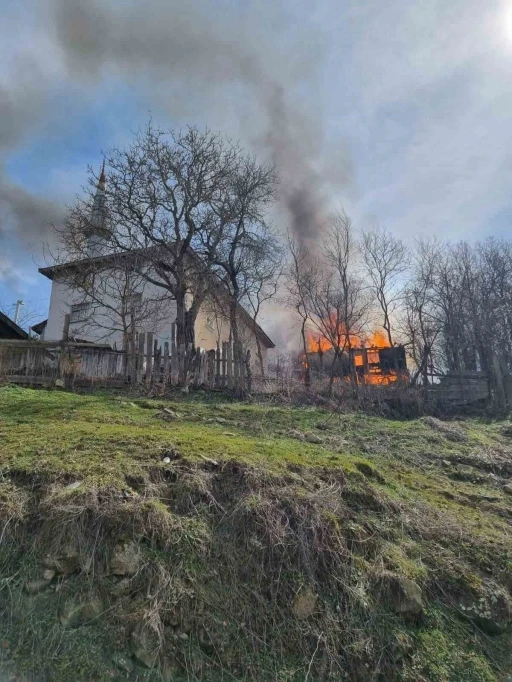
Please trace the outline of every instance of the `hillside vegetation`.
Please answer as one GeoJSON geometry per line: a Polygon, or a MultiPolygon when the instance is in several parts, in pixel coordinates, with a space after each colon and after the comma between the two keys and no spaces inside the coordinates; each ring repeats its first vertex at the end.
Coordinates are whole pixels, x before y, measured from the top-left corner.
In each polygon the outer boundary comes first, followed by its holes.
{"type": "Polygon", "coordinates": [[[432,418],[398,421],[358,413],[338,414],[315,408],[229,401],[225,396],[200,394],[161,400],[110,394],[78,394],[0,387],[0,679],[45,682],[128,680],[307,682],[330,680],[371,681],[494,682],[512,679],[511,613],[512,573],[512,428],[507,423],[469,419],[445,422],[432,418]]]}

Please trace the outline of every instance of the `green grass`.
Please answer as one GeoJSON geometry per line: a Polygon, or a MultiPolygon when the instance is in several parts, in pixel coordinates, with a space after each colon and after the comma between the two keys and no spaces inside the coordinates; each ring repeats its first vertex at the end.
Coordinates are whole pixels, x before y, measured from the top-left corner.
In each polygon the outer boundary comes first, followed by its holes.
{"type": "MultiPolygon", "coordinates": [[[[490,583],[512,587],[511,499],[502,486],[512,475],[512,441],[501,434],[502,422],[471,418],[456,423],[466,436],[456,443],[421,419],[393,420],[358,413],[334,414],[320,408],[273,405],[263,402],[235,402],[220,394],[199,393],[163,400],[108,393],[81,394],[0,386],[0,517],[21,521],[31,506],[24,497],[40,490],[45,512],[36,519],[44,524],[45,513],[56,513],[55,529],[42,526],[45,533],[76,525],[85,546],[90,541],[95,548],[100,526],[108,543],[115,523],[126,529],[132,512],[148,558],[163,569],[168,561],[188,600],[194,583],[213,587],[205,597],[222,608],[238,590],[237,603],[250,604],[267,614],[269,595],[262,596],[252,584],[254,574],[245,575],[244,560],[259,568],[262,592],[273,582],[266,573],[273,570],[288,600],[313,578],[303,566],[303,550],[296,555],[289,549],[303,536],[323,549],[336,545],[339,558],[330,566],[330,548],[315,580],[327,615],[321,633],[332,627],[331,637],[349,641],[346,658],[364,666],[387,656],[404,638],[407,652],[395,680],[499,682],[512,667],[507,634],[491,641],[468,624],[458,606],[460,594],[480,595],[490,583]],[[367,591],[374,573],[391,570],[420,583],[426,598],[426,614],[421,624],[406,623],[375,606],[375,611],[365,611],[372,598],[367,591]],[[108,516],[111,502],[105,491],[133,493],[132,502],[114,508],[114,518],[108,516]],[[264,565],[260,555],[269,545],[269,556],[295,561],[295,565],[264,565]],[[312,445],[298,438],[297,433],[315,432],[324,442],[312,445]],[[238,486],[235,463],[250,473],[253,487],[247,490],[247,475],[238,486]],[[166,465],[161,458],[172,449],[179,451],[179,462],[166,465]],[[170,408],[181,416],[169,422],[162,418],[162,408],[170,408]],[[384,649],[373,660],[368,652],[371,640],[384,649]],[[225,561],[223,579],[219,585],[214,561],[225,561]],[[294,519],[293,533],[279,525],[284,518],[294,519]],[[343,632],[345,615],[352,624],[349,634],[343,632]],[[66,491],[67,484],[81,480],[79,488],[66,491]],[[230,556],[241,562],[231,574],[230,556]],[[344,602],[335,590],[348,590],[344,602]],[[166,478],[170,470],[176,471],[177,480],[166,478]],[[103,511],[100,493],[107,497],[103,511]],[[213,459],[220,466],[207,469],[213,459]]],[[[259,653],[263,679],[304,680],[301,647],[281,661],[277,650],[259,653]]],[[[60,632],[50,614],[35,610],[41,641],[33,639],[23,616],[15,618],[20,658],[27,647],[41,647],[45,632],[60,632]]],[[[226,628],[225,659],[255,665],[252,653],[238,651],[239,629],[231,629],[220,612],[217,627],[226,628]]],[[[282,619],[282,604],[278,616],[272,615],[268,631],[291,642],[297,635],[296,625],[282,619]]],[[[72,632],[63,634],[67,671],[74,666],[72,632]]],[[[321,634],[303,623],[301,634],[309,646],[321,634]]],[[[20,572],[33,571],[36,560],[31,555],[18,559],[20,572]]],[[[97,673],[86,666],[86,646],[79,650],[84,679],[97,673]]],[[[111,630],[117,646],[122,646],[124,622],[111,630]]],[[[101,648],[105,633],[91,633],[91,646],[101,648]]],[[[1,579],[11,570],[5,557],[1,579]]],[[[27,671],[34,664],[23,658],[27,671]]]]}

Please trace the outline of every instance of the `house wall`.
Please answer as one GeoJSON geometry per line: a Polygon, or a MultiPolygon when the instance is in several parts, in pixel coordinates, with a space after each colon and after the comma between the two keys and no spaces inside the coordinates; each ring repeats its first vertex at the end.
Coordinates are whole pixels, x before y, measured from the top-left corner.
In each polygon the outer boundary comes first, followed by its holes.
{"type": "MultiPolygon", "coordinates": [[[[49,341],[62,339],[65,315],[70,312],[72,305],[83,301],[83,297],[72,289],[67,283],[53,279],[48,322],[44,334],[44,340],[49,341]]],[[[110,322],[112,314],[107,307],[102,310],[95,306],[94,319],[93,323],[83,321],[70,324],[70,335],[86,341],[109,344],[121,350],[123,346],[123,335],[121,329],[113,330],[111,328],[115,323],[110,322]]],[[[165,313],[166,319],[157,323],[149,319],[140,321],[139,331],[151,331],[155,333],[155,338],[161,342],[170,341],[172,325],[176,317],[176,303],[170,298],[165,313]]],[[[158,295],[157,287],[148,284],[144,293],[149,297],[158,295]]],[[[107,306],[119,306],[119,302],[112,298],[106,301],[107,306]]]]}
{"type": "MultiPolygon", "coordinates": [[[[67,283],[53,279],[47,326],[44,332],[44,341],[62,340],[65,315],[70,312],[72,304],[82,302],[84,298],[71,289],[67,283]]],[[[109,331],[109,312],[106,308],[105,311],[95,310],[95,321],[104,328],[98,328],[98,324],[79,322],[70,324],[70,335],[83,340],[100,343],[107,343],[118,349],[123,348],[123,336],[121,330],[109,331]]],[[[208,350],[216,348],[217,344],[230,339],[229,322],[221,316],[207,312],[207,306],[201,309],[196,320],[195,335],[196,346],[208,350]]],[[[169,308],[165,316],[165,320],[155,324],[148,320],[141,322],[140,331],[152,331],[161,344],[171,340],[172,325],[176,318],[176,302],[169,299],[169,308]]],[[[252,329],[242,322],[240,328],[245,347],[251,350],[252,364],[257,364],[257,346],[256,337],[252,329]]],[[[144,295],[149,297],[157,295],[161,290],[148,283],[144,295]]],[[[265,366],[268,349],[262,344],[261,350],[265,366]]],[[[117,306],[120,302],[112,300],[108,305],[117,306]]]]}

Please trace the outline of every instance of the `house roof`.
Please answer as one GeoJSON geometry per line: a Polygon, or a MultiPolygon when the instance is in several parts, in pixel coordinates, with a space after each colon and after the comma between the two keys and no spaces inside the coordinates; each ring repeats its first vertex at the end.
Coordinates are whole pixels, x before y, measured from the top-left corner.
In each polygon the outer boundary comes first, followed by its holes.
{"type": "Polygon", "coordinates": [[[36,324],[31,326],[30,329],[37,334],[41,334],[44,330],[48,321],[47,319],[44,320],[36,324]]]}
{"type": "Polygon", "coordinates": [[[7,339],[13,339],[24,340],[28,339],[29,335],[20,327],[4,313],[0,312],[0,338],[7,339]]]}
{"type": "MultiPolygon", "coordinates": [[[[103,255],[91,258],[82,259],[43,268],[39,268],[39,272],[46,277],[53,281],[54,277],[69,270],[75,269],[84,264],[93,264],[98,265],[103,263],[106,264],[114,257],[124,256],[128,257],[133,256],[136,252],[126,252],[124,253],[119,253],[103,255]]],[[[268,335],[263,330],[259,324],[255,323],[253,318],[241,304],[237,304],[242,315],[250,326],[253,326],[255,332],[265,346],[270,349],[275,348],[275,345],[268,335]]],[[[143,252],[142,248],[140,251],[143,252]]]]}

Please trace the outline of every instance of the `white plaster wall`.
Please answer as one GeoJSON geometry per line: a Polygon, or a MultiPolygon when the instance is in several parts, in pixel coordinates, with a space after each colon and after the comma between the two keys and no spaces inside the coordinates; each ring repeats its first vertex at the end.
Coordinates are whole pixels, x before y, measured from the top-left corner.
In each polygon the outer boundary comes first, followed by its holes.
{"type": "MultiPolygon", "coordinates": [[[[62,339],[65,315],[70,312],[71,304],[83,301],[82,297],[71,289],[66,283],[53,279],[48,320],[44,335],[44,341],[56,341],[62,339]]],[[[203,308],[198,314],[195,331],[196,339],[196,345],[206,350],[215,349],[218,343],[229,340],[229,322],[221,317],[214,317],[212,328],[207,324],[208,313],[203,308]]],[[[70,335],[90,342],[107,343],[120,349],[123,345],[122,331],[109,332],[105,329],[98,329],[97,326],[81,322],[70,324],[70,335]]],[[[176,317],[176,306],[174,301],[170,300],[166,319],[158,324],[158,328],[148,320],[140,324],[140,331],[152,331],[160,343],[171,340],[171,326],[176,317]]],[[[251,350],[252,364],[257,368],[257,345],[254,333],[248,326],[241,323],[241,332],[245,347],[251,350]]],[[[145,296],[156,296],[161,293],[161,289],[148,284],[145,292],[145,296]]],[[[95,314],[100,321],[104,314],[107,318],[101,325],[108,328],[108,317],[110,313],[106,308],[104,313],[96,308],[95,314]]],[[[266,367],[268,349],[262,344],[262,356],[266,367]]]]}

